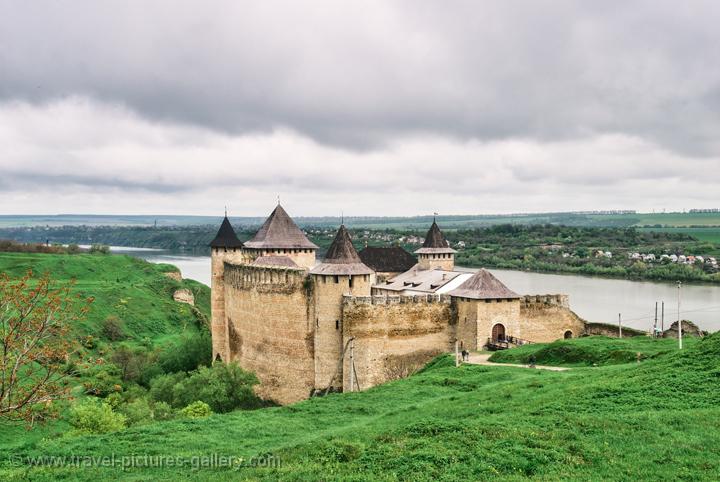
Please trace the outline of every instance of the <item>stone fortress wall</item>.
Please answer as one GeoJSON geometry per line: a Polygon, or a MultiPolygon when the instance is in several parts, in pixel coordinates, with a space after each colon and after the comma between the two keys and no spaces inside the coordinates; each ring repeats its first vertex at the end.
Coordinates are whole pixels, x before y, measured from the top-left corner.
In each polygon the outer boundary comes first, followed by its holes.
{"type": "Polygon", "coordinates": [[[229,264],[225,263],[225,313],[228,327],[229,351],[222,354],[222,359],[227,362],[236,361],[245,369],[254,372],[260,381],[257,392],[261,397],[274,400],[282,404],[292,403],[309,397],[315,385],[314,328],[310,321],[311,306],[306,272],[301,269],[229,264]]]}
{"type": "Polygon", "coordinates": [[[539,295],[535,296],[524,296],[520,303],[520,319],[527,322],[522,324],[522,331],[519,337],[535,342],[549,342],[563,338],[574,338],[585,334],[585,329],[586,322],[569,308],[569,299],[567,295],[539,295]]]}
{"type": "Polygon", "coordinates": [[[374,280],[374,275],[311,275],[313,298],[313,308],[311,318],[315,323],[314,332],[315,354],[315,386],[319,389],[327,388],[332,382],[333,389],[340,390],[343,385],[343,370],[338,371],[338,367],[344,345],[343,332],[345,325],[343,310],[343,296],[368,295],[374,280]]]}
{"type": "Polygon", "coordinates": [[[214,349],[224,361],[237,361],[242,367],[255,373],[261,382],[257,391],[260,396],[285,404],[308,398],[313,392],[326,389],[334,378],[332,389],[350,391],[350,357],[346,356],[338,373],[338,365],[347,342],[353,337],[356,388],[365,389],[397,377],[402,371],[422,364],[438,354],[453,351],[456,339],[467,350],[483,349],[496,323],[504,324],[506,334],[537,342],[551,341],[563,337],[568,330],[575,337],[584,333],[584,322],[568,308],[567,297],[561,295],[527,296],[519,300],[470,300],[442,295],[393,296],[368,296],[374,278],[369,275],[352,276],[354,286],[350,286],[350,276],[331,276],[311,275],[299,268],[257,266],[224,262],[224,302],[220,311],[226,319],[225,331],[213,326],[214,349]]]}
{"type": "MultiPolygon", "coordinates": [[[[393,378],[395,373],[405,366],[424,362],[441,353],[451,351],[454,339],[453,313],[450,296],[427,295],[423,296],[387,296],[343,297],[343,337],[346,341],[354,337],[354,361],[358,384],[361,390],[374,386],[393,378]]],[[[350,374],[350,360],[349,356],[344,359],[344,372],[350,374]]],[[[350,379],[347,375],[344,379],[344,390],[350,390],[350,379]]]]}

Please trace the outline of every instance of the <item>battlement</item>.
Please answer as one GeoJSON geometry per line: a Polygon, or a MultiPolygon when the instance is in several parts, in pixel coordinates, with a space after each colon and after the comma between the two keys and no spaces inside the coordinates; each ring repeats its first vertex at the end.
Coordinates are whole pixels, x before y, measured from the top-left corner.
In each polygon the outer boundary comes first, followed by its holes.
{"type": "Polygon", "coordinates": [[[257,266],[244,264],[224,263],[225,277],[225,283],[237,289],[246,289],[266,287],[274,287],[288,289],[297,289],[303,285],[308,272],[301,268],[277,266],[257,266]]]}
{"type": "Polygon", "coordinates": [[[545,306],[556,306],[569,309],[569,296],[564,294],[547,294],[543,295],[524,295],[521,301],[522,307],[527,308],[540,305],[545,306]]]}
{"type": "Polygon", "coordinates": [[[430,294],[424,295],[407,295],[387,296],[383,295],[363,296],[353,296],[347,295],[343,296],[343,306],[364,305],[390,305],[426,303],[435,303],[450,304],[452,298],[448,295],[430,294]]]}

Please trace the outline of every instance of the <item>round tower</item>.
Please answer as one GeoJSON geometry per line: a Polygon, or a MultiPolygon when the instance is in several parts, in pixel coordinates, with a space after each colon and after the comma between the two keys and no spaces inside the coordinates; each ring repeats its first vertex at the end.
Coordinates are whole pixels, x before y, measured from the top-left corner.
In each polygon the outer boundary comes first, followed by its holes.
{"type": "MultiPolygon", "coordinates": [[[[347,229],[342,224],[322,263],[310,270],[313,281],[315,328],[315,389],[323,389],[327,388],[337,371],[343,348],[343,326],[342,311],[344,295],[361,296],[370,296],[375,273],[362,262],[352,243],[347,229]]],[[[341,389],[343,383],[342,370],[332,383],[333,389],[341,389]]]]}
{"type": "Polygon", "coordinates": [[[229,339],[228,326],[225,314],[225,300],[224,267],[226,262],[234,262],[238,263],[242,261],[242,250],[243,244],[238,238],[226,214],[216,236],[210,243],[211,251],[211,327],[213,360],[221,360],[229,363],[229,339]]]}

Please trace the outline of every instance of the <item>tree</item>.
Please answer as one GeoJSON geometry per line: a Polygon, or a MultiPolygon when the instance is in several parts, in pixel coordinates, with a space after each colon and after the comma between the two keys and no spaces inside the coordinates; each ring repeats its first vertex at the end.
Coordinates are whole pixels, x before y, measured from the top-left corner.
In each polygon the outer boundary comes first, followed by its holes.
{"type": "Polygon", "coordinates": [[[53,401],[67,396],[68,390],[64,383],[69,374],[64,368],[74,346],[68,335],[69,327],[85,316],[91,300],[84,300],[79,296],[73,296],[70,291],[72,283],[57,287],[48,274],[35,279],[31,271],[21,278],[12,278],[5,273],[0,273],[0,417],[25,420],[33,423],[40,407],[51,407],[53,401]]]}
{"type": "Polygon", "coordinates": [[[116,316],[112,315],[106,318],[103,322],[102,329],[102,333],[105,338],[111,341],[119,341],[125,338],[124,322],[116,316]]]}

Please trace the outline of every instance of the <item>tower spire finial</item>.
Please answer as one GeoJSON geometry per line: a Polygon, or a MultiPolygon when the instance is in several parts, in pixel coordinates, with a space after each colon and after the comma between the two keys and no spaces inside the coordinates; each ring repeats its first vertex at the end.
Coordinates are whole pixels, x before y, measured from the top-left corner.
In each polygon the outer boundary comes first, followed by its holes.
{"type": "Polygon", "coordinates": [[[436,212],[434,212],[433,222],[436,222],[436,216],[439,214],[436,212]]]}
{"type": "Polygon", "coordinates": [[[280,205],[280,196],[278,193],[277,198],[277,204],[280,205]]]}
{"type": "Polygon", "coordinates": [[[341,210],[341,225],[344,225],[344,211],[341,210]]]}
{"type": "Polygon", "coordinates": [[[224,208],[225,216],[226,218],[227,216],[227,205],[225,205],[225,210],[224,208]]]}

